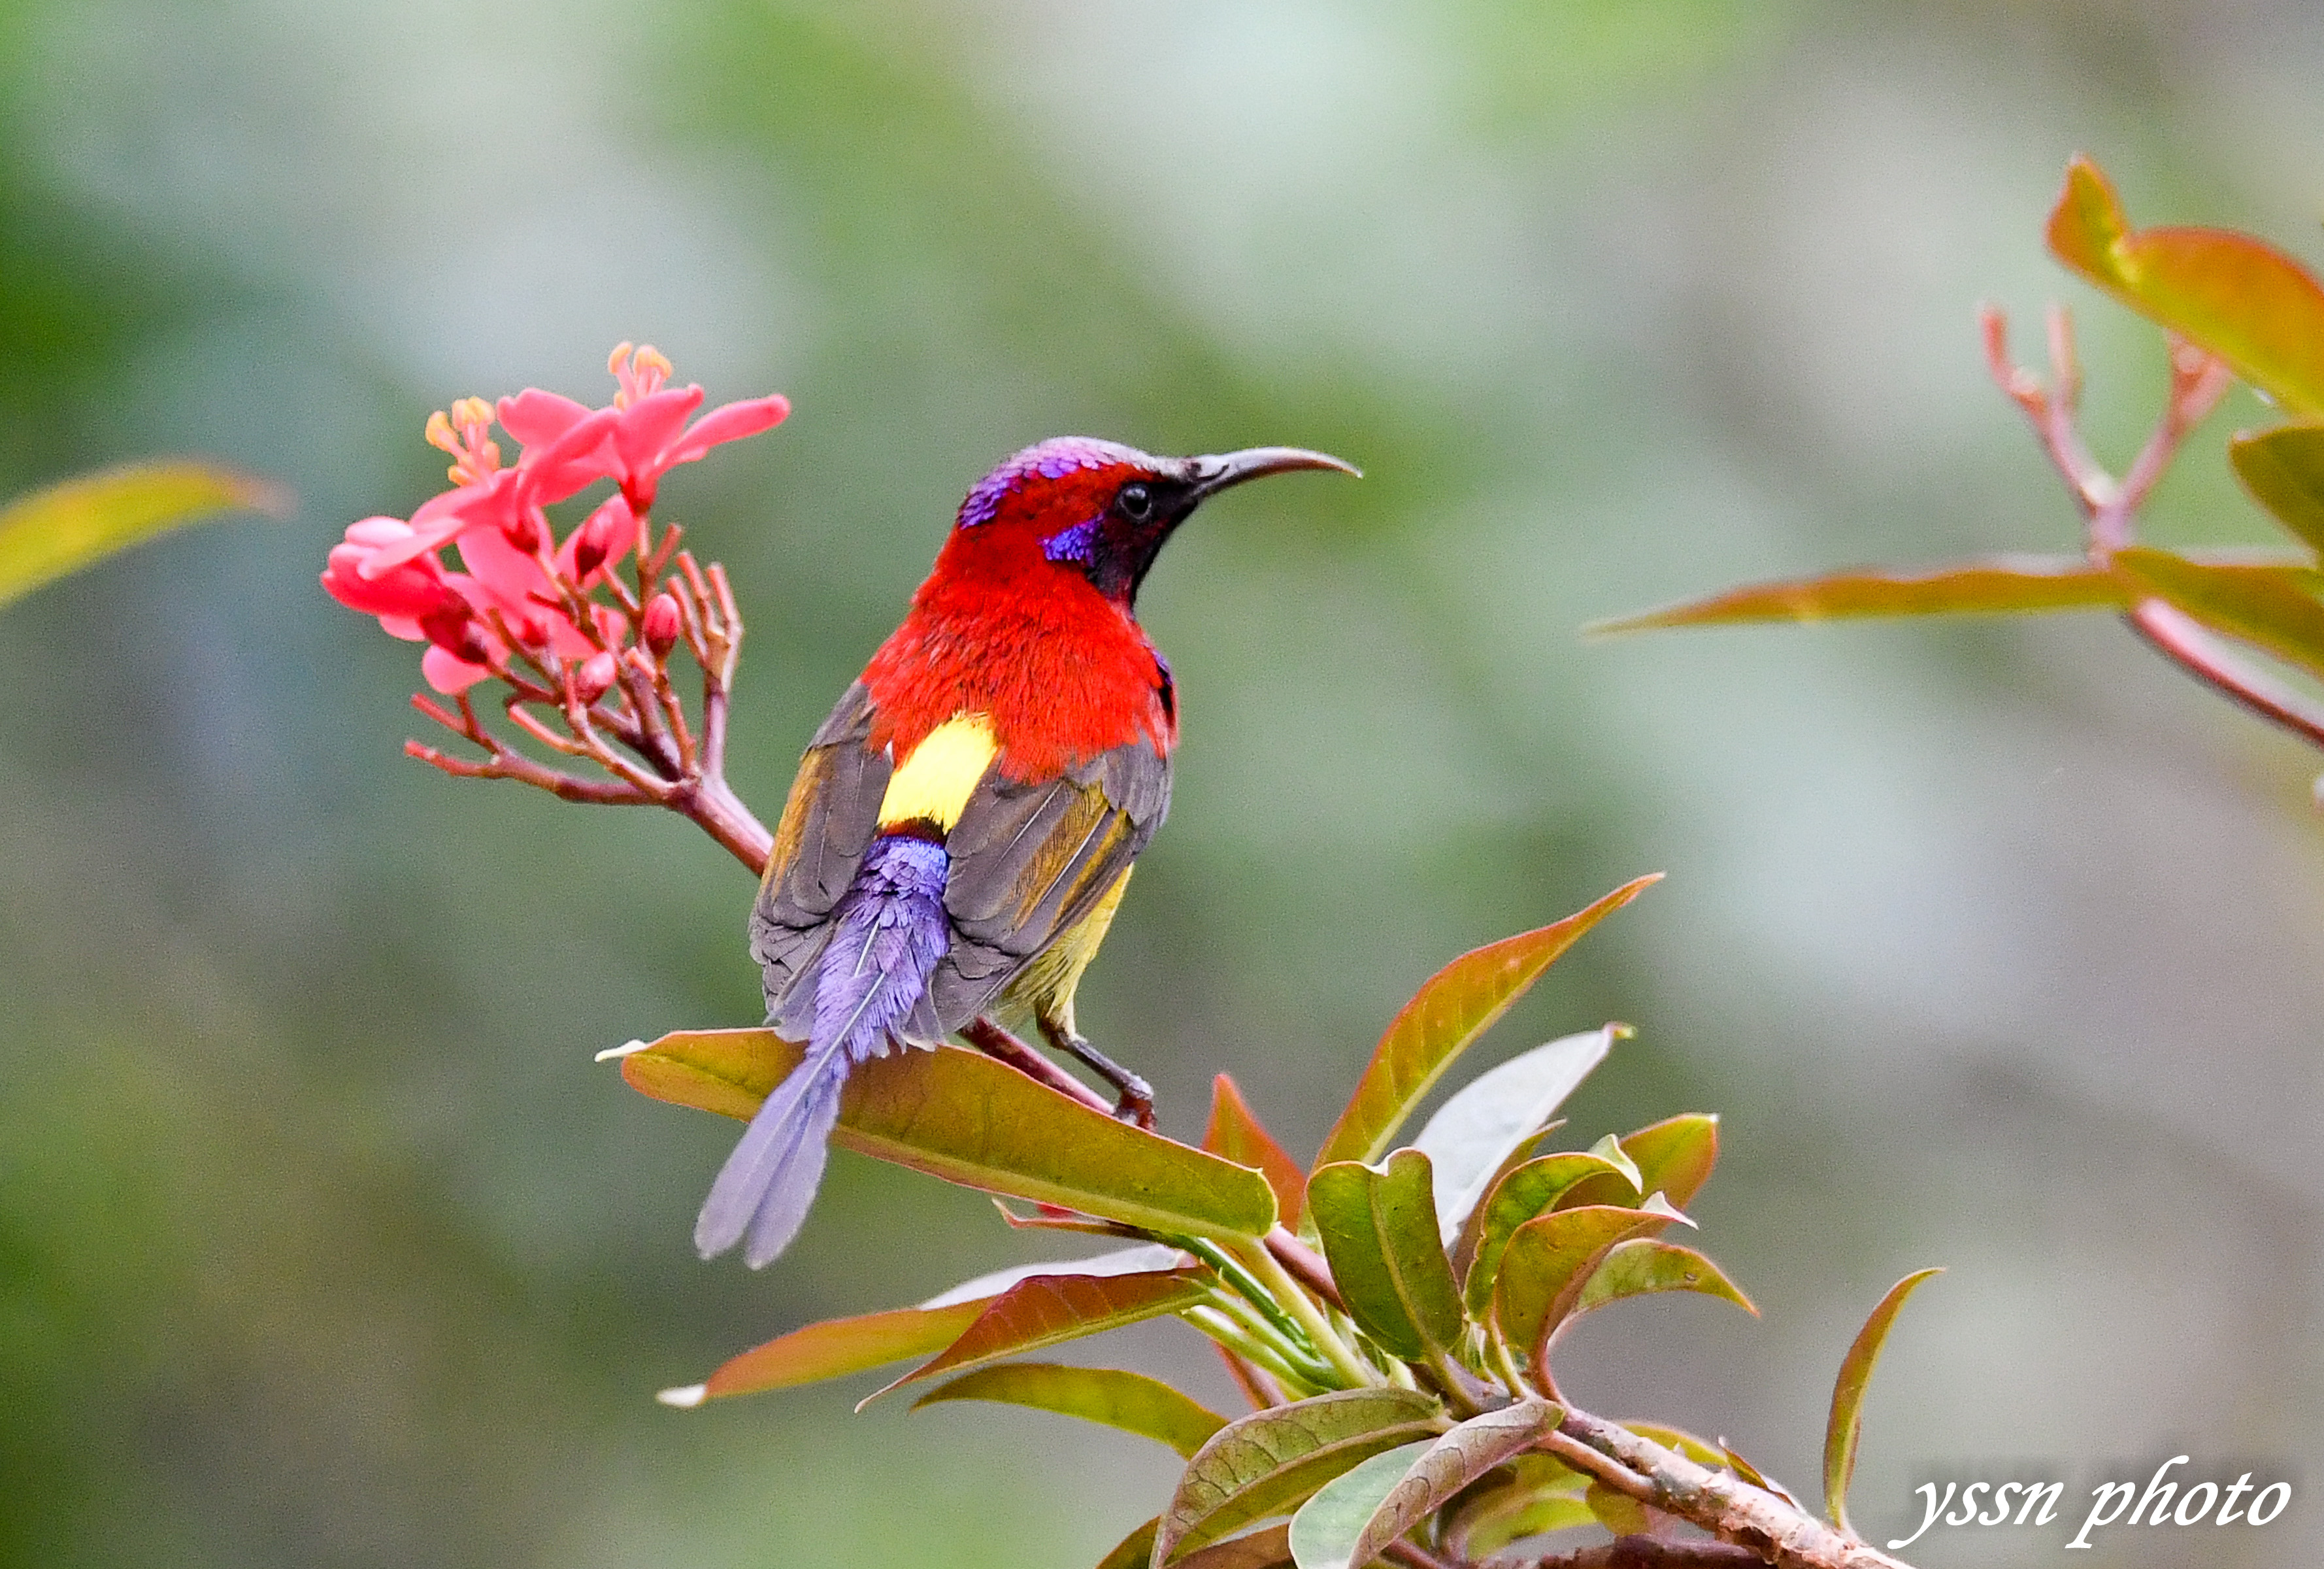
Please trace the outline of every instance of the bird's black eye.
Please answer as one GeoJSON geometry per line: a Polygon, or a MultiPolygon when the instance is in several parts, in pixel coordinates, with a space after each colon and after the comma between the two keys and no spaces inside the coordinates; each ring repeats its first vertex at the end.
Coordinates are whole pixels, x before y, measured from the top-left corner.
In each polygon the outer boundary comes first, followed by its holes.
{"type": "Polygon", "coordinates": [[[1134,522],[1145,521],[1152,513],[1154,505],[1153,496],[1148,486],[1142,484],[1133,483],[1124,486],[1117,494],[1116,506],[1124,517],[1134,522]]]}

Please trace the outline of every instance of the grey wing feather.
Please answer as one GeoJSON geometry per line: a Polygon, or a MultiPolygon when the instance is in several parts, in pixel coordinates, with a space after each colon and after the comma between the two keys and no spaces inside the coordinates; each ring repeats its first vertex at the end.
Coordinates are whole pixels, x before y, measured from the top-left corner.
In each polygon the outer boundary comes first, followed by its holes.
{"type": "Polygon", "coordinates": [[[868,694],[860,680],[850,687],[816,733],[805,753],[776,833],[772,854],[750,922],[752,955],[761,964],[770,1025],[801,1040],[811,1020],[814,987],[798,983],[809,974],[828,935],[828,916],[852,882],[876,829],[878,812],[892,771],[887,755],[866,749],[873,714],[868,694]]]}
{"type": "Polygon", "coordinates": [[[939,1034],[957,1029],[988,1008],[1017,973],[1090,912],[1141,852],[1167,813],[1170,763],[1153,745],[1140,742],[1112,749],[1059,780],[1028,786],[988,780],[972,799],[945,842],[951,859],[945,904],[953,926],[953,945],[928,981],[923,1010],[939,1034]]]}

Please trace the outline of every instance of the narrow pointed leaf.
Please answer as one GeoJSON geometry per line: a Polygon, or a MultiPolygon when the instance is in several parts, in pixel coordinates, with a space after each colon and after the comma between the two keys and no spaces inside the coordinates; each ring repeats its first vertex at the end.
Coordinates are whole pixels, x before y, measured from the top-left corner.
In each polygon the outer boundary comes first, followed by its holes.
{"type": "Polygon", "coordinates": [[[218,466],[189,461],[164,461],[124,466],[56,484],[0,506],[0,606],[95,561],[185,524],[234,511],[288,512],[288,494],[266,481],[218,466]]]}
{"type": "Polygon", "coordinates": [[[1582,1499],[1591,1479],[1538,1452],[1513,1455],[1482,1484],[1448,1507],[1441,1531],[1444,1546],[1460,1562],[1484,1560],[1519,1538],[1594,1523],[1594,1518],[1582,1499]]]}
{"type": "Polygon", "coordinates": [[[1666,1218],[1641,1210],[1600,1205],[1553,1212],[1517,1228],[1501,1259],[1492,1304],[1504,1336],[1519,1353],[1537,1362],[1545,1339],[1572,1310],[1591,1271],[1617,1241],[1667,1224],[1666,1218]]]}
{"type": "Polygon", "coordinates": [[[1621,1425],[1630,1432],[1707,1467],[1715,1469],[1726,1464],[1724,1451],[1720,1447],[1689,1432],[1665,1424],[1628,1420],[1621,1425]]]}
{"type": "MultiPolygon", "coordinates": [[[[1348,1565],[1366,1564],[1391,1543],[1402,1538],[1479,1478],[1526,1450],[1563,1418],[1561,1407],[1537,1398],[1528,1398],[1462,1422],[1425,1449],[1377,1505],[1340,1561],[1348,1565]]],[[[1292,1527],[1295,1549],[1299,1545],[1299,1520],[1292,1527]]],[[[1303,1557],[1300,1569],[1311,1569],[1303,1557]]]]}
{"type": "Polygon", "coordinates": [[[1823,1453],[1823,1468],[1827,1513],[1835,1525],[1850,1535],[1856,1534],[1846,1515],[1846,1492],[1853,1473],[1860,1430],[1862,1405],[1868,1382],[1887,1333],[1904,1301],[1918,1286],[1943,1270],[1933,1267],[1910,1274],[1893,1286],[1876,1306],[1844,1357],[1832,1396],[1823,1453]]]}
{"type": "Polygon", "coordinates": [[[2318,674],[2324,674],[2324,605],[2317,595],[2324,587],[2324,575],[2309,567],[2284,565],[2232,565],[2200,562],[2164,550],[2134,547],[2116,552],[2116,564],[2133,579],[2215,630],[2240,638],[2318,674]]]}
{"type": "Polygon", "coordinates": [[[942,1352],[867,1398],[863,1405],[898,1388],[943,1373],[965,1371],[1199,1305],[1208,1294],[1210,1276],[1206,1269],[1174,1269],[1106,1277],[1070,1275],[1038,1276],[1019,1282],[988,1302],[974,1321],[942,1352]]]}
{"type": "Polygon", "coordinates": [[[1640,1237],[1615,1244],[1586,1282],[1572,1311],[1576,1316],[1626,1297],[1672,1291],[1695,1292],[1729,1301],[1757,1316],[1757,1309],[1711,1260],[1691,1248],[1640,1237]]]}
{"type": "Polygon", "coordinates": [[[1742,1480],[1781,1499],[1796,1509],[1802,1507],[1789,1491],[1765,1474],[1746,1458],[1726,1443],[1722,1437],[1718,1447],[1727,1464],[1742,1480]]]}
{"type": "Polygon", "coordinates": [[[1429,1158],[1416,1149],[1399,1149],[1379,1170],[1353,1161],[1320,1167],[1309,1182],[1310,1206],[1335,1281],[1358,1323],[1393,1354],[1409,1361],[1457,1344],[1463,1324],[1461,1302],[1440,1241],[1429,1158]]]}
{"type": "Polygon", "coordinates": [[[1344,1160],[1374,1161],[1388,1149],[1397,1129],[1464,1049],[1501,1017],[1554,961],[1605,916],[1625,905],[1661,877],[1658,872],[1637,879],[1559,922],[1472,951],[1452,961],[1428,981],[1391,1022],[1364,1071],[1352,1099],[1323,1144],[1315,1167],[1344,1160]]]}
{"type": "Polygon", "coordinates": [[[1019,1405],[1079,1417],[1154,1439],[1188,1458],[1227,1422],[1225,1418],[1160,1380],[1127,1371],[1033,1362],[1009,1362],[966,1373],[920,1397],[913,1409],[941,1402],[975,1399],[1019,1405]]]}
{"type": "Polygon", "coordinates": [[[1666,607],[1596,623],[1584,630],[1592,635],[1680,627],[1940,614],[2013,613],[2124,606],[2129,602],[2126,589],[2113,575],[2079,557],[2003,556],[1919,572],[1866,570],[1751,585],[1666,607]]]}
{"type": "MultiPolygon", "coordinates": [[[[991,1057],[943,1046],[935,1050],[899,1050],[857,1066],[844,1087],[835,1144],[983,1191],[1049,1204],[1145,1230],[1214,1238],[1262,1237],[1276,1223],[1275,1197],[1261,1175],[1233,1163],[1150,1133],[1068,1099],[991,1057]]],[[[678,1032],[620,1059],[624,1079],[649,1096],[748,1120],[770,1089],[796,1066],[801,1051],[766,1029],[678,1032]]]]}
{"type": "Polygon", "coordinates": [[[926,1310],[971,1301],[989,1301],[1017,1284],[1038,1276],[1108,1276],[1169,1270],[1186,1263],[1188,1256],[1165,1244],[1143,1243],[1080,1259],[1047,1260],[1008,1267],[963,1282],[918,1305],[926,1310]]]}
{"type": "Polygon", "coordinates": [[[1223,1427],[1189,1462],[1157,1530],[1152,1563],[1157,1569],[1254,1521],[1294,1510],[1321,1486],[1375,1454],[1433,1436],[1441,1421],[1436,1402],[1415,1392],[1392,1388],[1339,1391],[1254,1413],[1223,1427]]]}
{"type": "Polygon", "coordinates": [[[973,1300],[936,1309],[908,1308],[811,1324],[736,1356],[716,1370],[703,1387],[706,1398],[719,1398],[799,1386],[863,1371],[895,1361],[931,1355],[950,1344],[974,1322],[988,1304],[973,1300]]]}
{"type": "Polygon", "coordinates": [[[2255,498],[2312,549],[2324,553],[2324,425],[2293,424],[2257,433],[2240,433],[2230,441],[2229,452],[2236,472],[2255,498]]]}
{"type": "Polygon", "coordinates": [[[1537,1158],[1520,1166],[1503,1177],[1487,1199],[1476,1245],[1465,1276],[1464,1298],[1471,1316],[1481,1319],[1492,1303],[1495,1282],[1511,1237],[1521,1226],[1552,1211],[1567,1193],[1577,1190],[1582,1184],[1603,1185],[1619,1195],[1618,1207],[1626,1208],[1640,1198],[1624,1177],[1597,1155],[1567,1151],[1537,1158]]]}
{"type": "Polygon", "coordinates": [[[1323,1486],[1299,1509],[1290,1522],[1288,1538],[1296,1569],[1349,1569],[1370,1564],[1371,1556],[1354,1560],[1351,1553],[1366,1523],[1410,1468],[1433,1445],[1425,1440],[1374,1455],[1323,1486]]]}
{"type": "Polygon", "coordinates": [[[2164,227],[2133,232],[2114,189],[2094,163],[2078,155],[2069,165],[2064,189],[2048,223],[2047,240],[2057,259],[2136,310],[2216,355],[2287,410],[2310,418],[2324,414],[2324,289],[2296,258],[2250,235],[2208,228],[2164,227]]]}
{"type": "Polygon", "coordinates": [[[1259,1121],[1231,1076],[1222,1073],[1215,1075],[1210,1120],[1202,1148],[1226,1159],[1261,1172],[1276,1195],[1278,1215],[1296,1218],[1305,1208],[1305,1174],[1259,1121]]]}
{"type": "Polygon", "coordinates": [[[1511,1153],[1541,1131],[1564,1100],[1604,1058],[1615,1040],[1629,1034],[1627,1025],[1612,1024],[1547,1043],[1489,1070],[1449,1098],[1423,1128],[1413,1145],[1432,1160],[1441,1235],[1447,1243],[1453,1241],[1511,1153]]]}

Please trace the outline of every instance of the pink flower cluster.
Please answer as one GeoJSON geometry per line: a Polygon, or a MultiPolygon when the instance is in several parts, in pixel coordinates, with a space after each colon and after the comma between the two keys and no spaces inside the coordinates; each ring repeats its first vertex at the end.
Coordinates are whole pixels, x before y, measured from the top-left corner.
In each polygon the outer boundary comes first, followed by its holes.
{"type": "MultiPolygon", "coordinates": [[[[422,674],[437,691],[454,695],[507,669],[512,652],[547,672],[576,665],[586,701],[607,689],[630,616],[590,595],[640,542],[663,474],[718,445],[767,430],[787,417],[789,403],[779,394],[728,403],[688,422],[705,399],[700,385],[666,386],[672,365],[654,349],[622,344],[608,362],[619,389],[611,405],[596,409],[533,388],[491,405],[472,397],[430,417],[427,439],[450,455],[453,488],[428,501],[408,521],[379,515],[353,523],[330,555],[320,581],[332,595],[401,639],[427,641],[422,674]],[[616,489],[561,541],[545,510],[605,479],[616,489]],[[503,467],[501,448],[489,436],[494,419],[522,449],[514,466],[503,467]],[[442,553],[456,548],[464,571],[450,568],[442,553]]],[[[658,596],[640,614],[648,642],[674,642],[677,605],[658,596]]]]}

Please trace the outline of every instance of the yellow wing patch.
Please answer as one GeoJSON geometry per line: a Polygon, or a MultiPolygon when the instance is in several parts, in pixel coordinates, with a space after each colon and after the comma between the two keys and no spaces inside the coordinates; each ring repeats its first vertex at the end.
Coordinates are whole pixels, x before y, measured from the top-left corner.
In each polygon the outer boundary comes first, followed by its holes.
{"type": "Polygon", "coordinates": [[[877,824],[883,832],[916,820],[927,820],[947,833],[958,821],[970,798],[997,753],[999,745],[989,715],[963,713],[939,725],[919,743],[894,771],[881,805],[877,824]]]}

